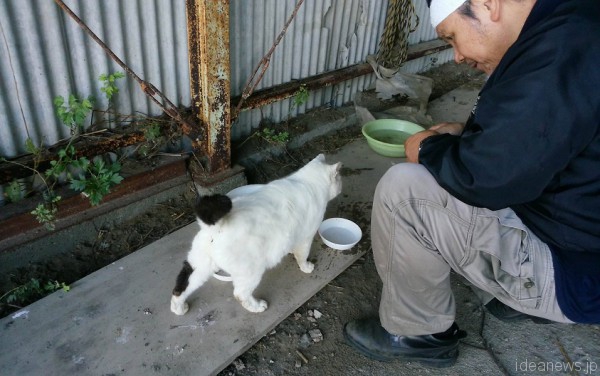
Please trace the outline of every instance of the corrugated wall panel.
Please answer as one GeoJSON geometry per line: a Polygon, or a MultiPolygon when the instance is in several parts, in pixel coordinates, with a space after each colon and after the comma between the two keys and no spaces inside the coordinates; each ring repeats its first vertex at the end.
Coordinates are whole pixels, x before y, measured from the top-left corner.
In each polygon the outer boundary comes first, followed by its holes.
{"type": "MultiPolygon", "coordinates": [[[[50,145],[69,136],[69,129],[58,120],[54,112],[53,97],[74,94],[80,97],[95,96],[95,108],[102,110],[107,109],[108,103],[100,89],[99,74],[124,71],[64,12],[51,0],[5,0],[0,3],[0,54],[0,155],[10,157],[23,153],[26,138],[30,137],[38,144],[50,145]]],[[[112,51],[142,78],[152,83],[174,102],[183,106],[190,106],[187,52],[185,1],[153,0],[137,1],[129,0],[77,1],[64,1],[112,51]]],[[[115,111],[127,115],[137,113],[156,115],[161,113],[160,109],[148,99],[134,80],[128,77],[117,82],[122,91],[115,98],[115,111]]]]}
{"type": "MultiPolygon", "coordinates": [[[[49,145],[69,136],[69,130],[56,118],[52,101],[56,95],[96,96],[96,108],[105,109],[107,104],[98,81],[98,75],[122,70],[78,25],[51,0],[2,0],[0,6],[0,155],[10,157],[23,153],[25,141],[29,136],[37,143],[49,145]]],[[[186,107],[190,106],[185,0],[67,0],[66,4],[139,76],[155,85],[175,104],[186,107]]],[[[268,69],[258,89],[272,86],[365,61],[367,55],[376,53],[385,22],[388,0],[306,0],[273,55],[268,69]]],[[[270,48],[296,5],[296,0],[231,0],[230,16],[231,26],[231,96],[239,95],[254,68],[270,48]]],[[[334,86],[311,92],[308,102],[290,112],[291,100],[286,100],[255,110],[243,112],[231,130],[233,140],[249,136],[263,118],[279,121],[312,108],[324,105],[339,105],[351,101],[355,92],[366,89],[373,83],[374,75],[367,75],[334,86]]],[[[162,111],[146,97],[133,79],[125,78],[117,84],[122,90],[115,99],[116,109],[119,113],[157,115],[162,111]]],[[[435,38],[424,0],[414,0],[421,25],[409,38],[410,45],[435,38]]],[[[423,71],[434,65],[451,60],[452,54],[447,51],[404,64],[402,70],[412,73],[423,71]]]]}
{"type": "MultiPolygon", "coordinates": [[[[363,62],[367,56],[377,52],[381,34],[384,28],[388,4],[388,0],[328,0],[324,1],[306,0],[275,51],[269,68],[257,89],[264,88],[363,62]]],[[[232,55],[232,95],[239,95],[253,70],[272,45],[294,8],[296,0],[268,0],[258,1],[231,0],[232,29],[231,51],[232,55]],[[267,8],[258,12],[258,7],[267,8]],[[262,30],[262,36],[256,30],[262,30]]],[[[232,138],[237,139],[249,136],[264,118],[276,123],[309,109],[325,105],[339,106],[352,100],[354,93],[367,89],[374,83],[375,76],[371,74],[319,90],[312,91],[306,104],[290,111],[292,101],[288,99],[262,108],[243,112],[232,127],[232,138]]],[[[427,6],[424,0],[415,0],[415,9],[419,19],[418,27],[409,37],[409,44],[416,44],[438,38],[430,24],[427,6]]],[[[401,70],[408,73],[418,73],[452,59],[452,54],[446,51],[405,63],[401,70]]]]}
{"type": "MultiPolygon", "coordinates": [[[[363,60],[366,55],[376,50],[378,38],[370,38],[374,31],[378,35],[382,29],[385,18],[380,16],[387,6],[387,1],[336,0],[328,1],[316,1],[306,0],[302,6],[284,38],[277,47],[272,59],[285,67],[285,75],[278,75],[278,67],[272,63],[263,80],[257,89],[268,87],[354,64],[363,60]]],[[[267,8],[276,10],[273,21],[265,26],[270,38],[253,38],[252,29],[260,28],[262,23],[260,19],[248,20],[247,29],[239,30],[231,45],[232,53],[246,56],[248,63],[247,70],[251,71],[269,49],[293,10],[296,2],[292,0],[286,1],[268,0],[263,3],[267,8]],[[254,44],[261,44],[258,49],[254,44]]],[[[260,109],[242,113],[232,130],[233,138],[249,135],[264,117],[277,122],[290,115],[291,100],[286,100],[260,109]]],[[[348,92],[341,86],[337,86],[311,92],[307,103],[292,110],[292,115],[325,104],[340,104],[348,100],[348,92]]],[[[232,73],[232,95],[240,94],[248,76],[241,68],[232,73]]],[[[240,15],[251,13],[252,3],[233,0],[232,5],[232,18],[237,19],[240,15]]]]}

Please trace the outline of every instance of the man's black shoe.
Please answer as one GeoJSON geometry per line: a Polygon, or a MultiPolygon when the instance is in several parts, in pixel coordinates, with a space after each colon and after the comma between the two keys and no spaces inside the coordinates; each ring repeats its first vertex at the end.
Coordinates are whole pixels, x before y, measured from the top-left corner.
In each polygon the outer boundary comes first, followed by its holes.
{"type": "Polygon", "coordinates": [[[466,337],[466,332],[460,330],[456,324],[443,333],[413,336],[399,336],[390,334],[382,327],[378,318],[369,318],[349,322],[344,327],[343,333],[348,343],[360,352],[373,359],[383,361],[401,360],[406,361],[416,361],[432,367],[446,367],[451,366],[455,363],[458,356],[458,347],[459,339],[466,337]]]}
{"type": "Polygon", "coordinates": [[[488,311],[497,318],[502,321],[507,322],[517,322],[526,320],[531,319],[534,323],[543,324],[547,324],[553,322],[543,318],[529,315],[518,311],[502,303],[497,299],[495,298],[488,302],[485,306],[488,311]]]}

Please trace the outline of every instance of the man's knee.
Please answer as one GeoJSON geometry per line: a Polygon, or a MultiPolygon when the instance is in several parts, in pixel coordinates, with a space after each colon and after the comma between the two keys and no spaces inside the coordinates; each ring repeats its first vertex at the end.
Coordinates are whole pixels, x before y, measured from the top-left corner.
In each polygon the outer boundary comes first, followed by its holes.
{"type": "Polygon", "coordinates": [[[378,200],[393,196],[399,198],[418,198],[421,193],[425,190],[432,189],[441,189],[433,177],[426,168],[421,165],[412,163],[400,163],[390,167],[380,180],[377,186],[375,199],[378,200]]]}

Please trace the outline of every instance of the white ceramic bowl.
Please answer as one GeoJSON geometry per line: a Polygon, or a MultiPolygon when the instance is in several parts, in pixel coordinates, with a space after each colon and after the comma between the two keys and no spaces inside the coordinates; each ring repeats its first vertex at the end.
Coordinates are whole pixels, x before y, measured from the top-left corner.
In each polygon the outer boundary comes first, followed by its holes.
{"type": "Polygon", "coordinates": [[[257,190],[264,186],[264,184],[248,184],[250,185],[246,185],[238,187],[228,192],[227,195],[231,198],[237,197],[249,194],[256,191],[257,190]]]}
{"type": "Polygon", "coordinates": [[[356,223],[344,218],[330,218],[323,221],[319,228],[318,232],[322,240],[328,247],[339,250],[346,250],[352,248],[362,238],[362,231],[356,223]]]}

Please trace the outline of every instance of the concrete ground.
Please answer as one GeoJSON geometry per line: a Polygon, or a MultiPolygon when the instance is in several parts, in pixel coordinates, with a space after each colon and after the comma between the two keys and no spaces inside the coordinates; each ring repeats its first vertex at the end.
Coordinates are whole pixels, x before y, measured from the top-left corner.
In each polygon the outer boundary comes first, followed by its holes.
{"type": "MultiPolygon", "coordinates": [[[[361,242],[350,252],[338,252],[324,247],[317,235],[311,251],[318,268],[310,275],[302,274],[290,258],[266,274],[257,293],[271,303],[265,314],[246,313],[232,297],[230,283],[211,280],[190,299],[190,312],[183,316],[176,316],[169,311],[170,290],[198,226],[192,224],[72,284],[70,293],[57,292],[0,320],[0,375],[140,375],[144,374],[179,375],[211,375],[219,372],[365,253],[369,251],[369,242],[361,242]]],[[[555,324],[541,325],[527,321],[515,324],[506,324],[483,312],[465,282],[458,280],[455,295],[460,308],[456,320],[470,334],[461,346],[461,356],[454,367],[443,370],[419,370],[418,374],[447,375],[485,374],[489,375],[554,374],[577,375],[600,374],[600,326],[555,324]]],[[[345,146],[335,154],[335,161],[341,160],[347,169],[362,172],[345,176],[343,195],[329,206],[326,218],[336,212],[336,207],[354,202],[370,202],[378,179],[391,165],[404,161],[380,156],[371,151],[361,138],[345,146]]],[[[464,121],[477,95],[478,87],[463,86],[430,103],[429,112],[434,121],[464,121]]],[[[390,374],[390,366],[374,362],[363,368],[351,364],[359,361],[358,355],[347,358],[345,374],[390,374]]],[[[394,374],[415,374],[415,365],[393,364],[394,374]]],[[[370,239],[368,225],[361,224],[365,239],[370,239]]]]}

